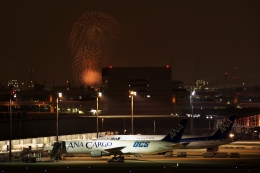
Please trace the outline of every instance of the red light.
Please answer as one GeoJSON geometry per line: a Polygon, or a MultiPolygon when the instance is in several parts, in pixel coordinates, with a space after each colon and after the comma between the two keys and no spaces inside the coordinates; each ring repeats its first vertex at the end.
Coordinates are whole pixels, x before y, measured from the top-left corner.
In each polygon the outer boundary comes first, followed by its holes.
{"type": "Polygon", "coordinates": [[[165,67],[169,68],[171,66],[168,65],[165,67]]]}
{"type": "Polygon", "coordinates": [[[10,94],[13,95],[15,95],[15,91],[13,90],[11,90],[10,94]]]}
{"type": "Polygon", "coordinates": [[[112,68],[111,64],[109,67],[110,68],[112,68]]]}

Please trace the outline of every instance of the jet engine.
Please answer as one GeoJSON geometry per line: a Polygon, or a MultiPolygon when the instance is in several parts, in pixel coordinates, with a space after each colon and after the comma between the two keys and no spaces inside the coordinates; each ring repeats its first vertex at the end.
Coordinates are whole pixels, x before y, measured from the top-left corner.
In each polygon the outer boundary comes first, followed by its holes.
{"type": "Polygon", "coordinates": [[[95,151],[91,151],[90,154],[91,157],[102,157],[102,151],[98,150],[93,150],[95,151]]]}
{"type": "Polygon", "coordinates": [[[109,156],[110,154],[109,153],[105,153],[100,150],[93,150],[95,151],[91,151],[90,154],[91,157],[96,157],[109,156]]]}

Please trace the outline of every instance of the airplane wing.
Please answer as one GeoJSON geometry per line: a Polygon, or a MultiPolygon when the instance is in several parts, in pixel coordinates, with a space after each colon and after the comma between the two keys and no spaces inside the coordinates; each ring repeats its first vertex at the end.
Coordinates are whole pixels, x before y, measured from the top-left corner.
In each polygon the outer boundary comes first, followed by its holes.
{"type": "Polygon", "coordinates": [[[190,143],[180,143],[176,144],[171,144],[170,147],[181,148],[186,146],[190,143]]]}
{"type": "Polygon", "coordinates": [[[121,146],[123,147],[108,148],[103,150],[104,152],[111,153],[121,153],[121,150],[127,147],[125,146],[121,146]]]}

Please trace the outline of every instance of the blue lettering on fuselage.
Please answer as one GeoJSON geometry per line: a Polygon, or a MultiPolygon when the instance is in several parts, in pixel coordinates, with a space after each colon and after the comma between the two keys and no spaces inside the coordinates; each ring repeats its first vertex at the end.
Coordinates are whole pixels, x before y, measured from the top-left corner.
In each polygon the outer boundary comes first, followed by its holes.
{"type": "Polygon", "coordinates": [[[133,145],[133,147],[148,147],[150,142],[151,141],[143,141],[145,142],[140,141],[136,141],[133,145]]]}
{"type": "Polygon", "coordinates": [[[67,149],[71,148],[80,147],[84,147],[83,142],[70,142],[68,145],[67,149]]]}
{"type": "Polygon", "coordinates": [[[112,146],[112,142],[87,142],[86,144],[86,148],[91,149],[94,147],[95,148],[100,148],[112,146]]]}
{"type": "Polygon", "coordinates": [[[112,146],[112,142],[86,142],[85,146],[83,143],[83,142],[69,142],[67,149],[68,150],[69,148],[84,147],[88,148],[89,149],[96,148],[100,148],[112,146]]]}

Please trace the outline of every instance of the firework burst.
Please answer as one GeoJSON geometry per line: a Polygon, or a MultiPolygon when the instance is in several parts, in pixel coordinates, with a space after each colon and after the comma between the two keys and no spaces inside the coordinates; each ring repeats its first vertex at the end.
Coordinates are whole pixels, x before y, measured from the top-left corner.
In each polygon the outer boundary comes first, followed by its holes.
{"type": "Polygon", "coordinates": [[[73,60],[72,65],[72,71],[75,79],[81,81],[82,73],[87,69],[97,69],[94,71],[99,71],[101,70],[100,65],[102,65],[106,62],[103,60],[102,61],[102,56],[106,56],[101,54],[103,53],[98,49],[88,47],[88,48],[85,47],[80,50],[79,50],[73,60]]]}
{"type": "MultiPolygon", "coordinates": [[[[86,80],[94,80],[93,78],[85,77],[92,74],[96,76],[95,79],[100,80],[95,73],[90,73],[90,71],[100,73],[102,68],[106,63],[111,55],[112,50],[115,42],[117,41],[118,35],[122,33],[118,22],[112,17],[104,13],[98,12],[87,12],[80,17],[74,24],[70,37],[69,43],[71,47],[73,57],[74,57],[72,64],[72,69],[75,80],[84,81],[85,85],[93,82],[86,82],[86,80]]],[[[100,83],[99,81],[95,83],[100,83]]]]}
{"type": "Polygon", "coordinates": [[[81,82],[88,86],[95,87],[97,87],[101,85],[101,79],[102,81],[101,74],[99,71],[96,71],[92,69],[87,69],[83,71],[81,79],[81,82]]]}
{"type": "Polygon", "coordinates": [[[80,49],[83,47],[88,46],[93,46],[97,48],[101,49],[104,51],[110,51],[117,39],[119,34],[121,33],[121,30],[118,22],[112,17],[104,13],[98,12],[88,12],[84,14],[75,22],[75,23],[70,36],[70,43],[72,50],[74,54],[80,49]]]}

